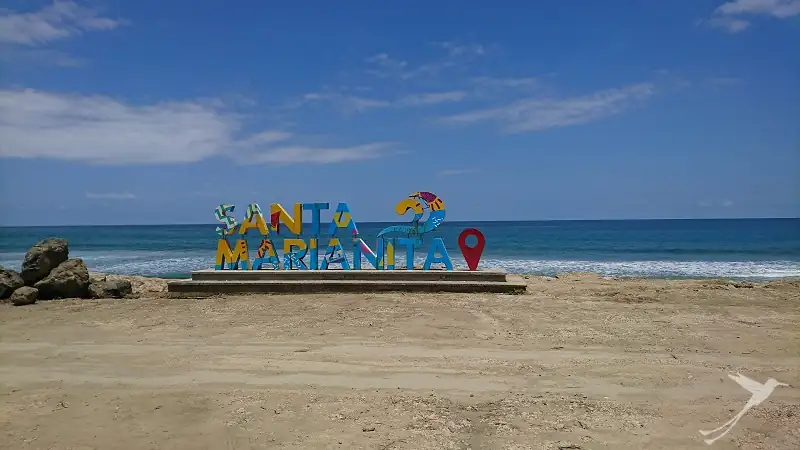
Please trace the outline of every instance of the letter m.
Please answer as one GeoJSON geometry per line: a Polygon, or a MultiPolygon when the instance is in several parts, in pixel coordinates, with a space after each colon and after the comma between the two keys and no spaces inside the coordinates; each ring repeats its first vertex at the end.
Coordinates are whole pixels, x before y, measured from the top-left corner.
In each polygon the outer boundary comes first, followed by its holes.
{"type": "Polygon", "coordinates": [[[249,270],[250,266],[249,255],[247,241],[242,239],[236,241],[233,251],[226,239],[219,239],[217,248],[215,270],[224,270],[227,262],[227,269],[232,270],[238,270],[240,261],[242,266],[242,270],[249,270]]]}

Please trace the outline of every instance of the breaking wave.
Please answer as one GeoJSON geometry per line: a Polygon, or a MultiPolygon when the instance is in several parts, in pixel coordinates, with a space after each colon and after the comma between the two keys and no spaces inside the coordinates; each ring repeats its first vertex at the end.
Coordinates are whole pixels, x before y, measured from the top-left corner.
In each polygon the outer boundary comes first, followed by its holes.
{"type": "MultiPolygon", "coordinates": [[[[666,278],[728,278],[748,280],[762,280],[800,277],[800,261],[782,260],[754,261],[653,260],[625,260],[617,261],[553,259],[516,259],[486,258],[481,261],[480,268],[494,268],[503,269],[510,273],[523,274],[552,275],[569,272],[591,272],[606,276],[666,278]]],[[[179,257],[177,252],[136,252],[109,251],[103,252],[81,252],[80,256],[86,263],[90,270],[108,273],[176,278],[188,277],[191,271],[210,268],[214,265],[213,252],[186,252],[179,257]]],[[[0,266],[18,269],[25,253],[0,253],[0,266]]],[[[466,264],[459,257],[452,256],[455,268],[466,268],[466,264]]],[[[414,264],[422,265],[425,257],[418,254],[414,264]]],[[[398,260],[397,269],[404,269],[404,263],[398,260]]],[[[366,261],[362,259],[362,267],[371,267],[366,261]]]]}

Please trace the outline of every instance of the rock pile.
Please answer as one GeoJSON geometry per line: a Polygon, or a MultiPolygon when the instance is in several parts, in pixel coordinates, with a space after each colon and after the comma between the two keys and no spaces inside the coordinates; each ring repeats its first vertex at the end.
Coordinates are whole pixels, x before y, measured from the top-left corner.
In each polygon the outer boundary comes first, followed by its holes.
{"type": "Polygon", "coordinates": [[[0,267],[0,300],[8,301],[18,306],[32,304],[39,300],[48,300],[62,298],[121,298],[132,294],[131,282],[123,279],[108,280],[104,277],[90,277],[88,269],[81,258],[69,259],[68,242],[63,238],[48,238],[36,244],[26,253],[19,273],[13,270],[0,267]]]}
{"type": "Polygon", "coordinates": [[[20,274],[26,285],[30,286],[43,279],[49,275],[53,269],[57,267],[68,259],[68,243],[65,239],[57,238],[48,238],[32,246],[26,254],[22,264],[22,270],[20,274]]]}
{"type": "Polygon", "coordinates": [[[20,274],[15,271],[0,267],[0,299],[9,298],[14,291],[24,286],[24,281],[20,275],[20,274]]]}

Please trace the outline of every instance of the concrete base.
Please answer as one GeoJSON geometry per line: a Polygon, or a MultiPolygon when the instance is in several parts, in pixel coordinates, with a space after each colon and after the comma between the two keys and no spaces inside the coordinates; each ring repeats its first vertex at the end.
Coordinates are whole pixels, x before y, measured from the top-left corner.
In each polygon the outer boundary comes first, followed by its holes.
{"type": "Polygon", "coordinates": [[[506,281],[506,271],[498,270],[465,271],[429,270],[376,270],[372,269],[362,270],[344,270],[338,269],[316,270],[222,270],[206,269],[192,272],[191,280],[202,281],[267,281],[284,280],[289,281],[312,280],[336,280],[391,281],[479,281],[502,282],[506,281]]]}
{"type": "Polygon", "coordinates": [[[323,271],[277,270],[239,271],[210,269],[192,272],[192,279],[169,281],[168,292],[176,296],[200,296],[222,294],[282,293],[287,294],[298,293],[346,292],[350,293],[373,292],[419,292],[524,293],[527,286],[521,277],[508,275],[503,271],[454,271],[434,270],[430,271],[412,270],[381,271],[377,270],[327,270],[323,271]]]}

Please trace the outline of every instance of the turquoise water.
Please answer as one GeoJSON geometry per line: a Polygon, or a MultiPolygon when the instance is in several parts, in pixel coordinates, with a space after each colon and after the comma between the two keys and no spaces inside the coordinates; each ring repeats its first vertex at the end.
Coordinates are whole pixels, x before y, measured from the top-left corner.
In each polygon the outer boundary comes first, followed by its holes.
{"type": "MultiPolygon", "coordinates": [[[[487,241],[480,267],[502,268],[513,273],[530,273],[548,275],[570,271],[589,271],[611,276],[678,277],[694,278],[715,277],[755,280],[800,277],[800,219],[738,219],[734,220],[651,220],[595,221],[485,222],[446,222],[433,234],[443,238],[454,264],[460,267],[466,266],[457,244],[458,235],[464,228],[475,227],[483,231],[487,241]]],[[[169,277],[187,277],[191,271],[213,267],[216,244],[215,224],[203,225],[57,227],[28,227],[0,228],[0,265],[18,269],[26,250],[37,241],[50,236],[64,237],[70,241],[70,256],[83,258],[91,269],[111,273],[169,277]]],[[[359,223],[359,231],[366,242],[373,246],[376,233],[391,223],[359,223]]],[[[424,259],[432,237],[426,236],[423,248],[415,253],[418,263],[424,259]]],[[[250,244],[251,254],[255,253],[258,242],[254,236],[250,244]]],[[[275,239],[275,245],[281,250],[281,239],[275,239]]],[[[352,257],[351,249],[345,245],[348,258],[352,257]]],[[[322,238],[323,248],[328,239],[322,238]]]]}

